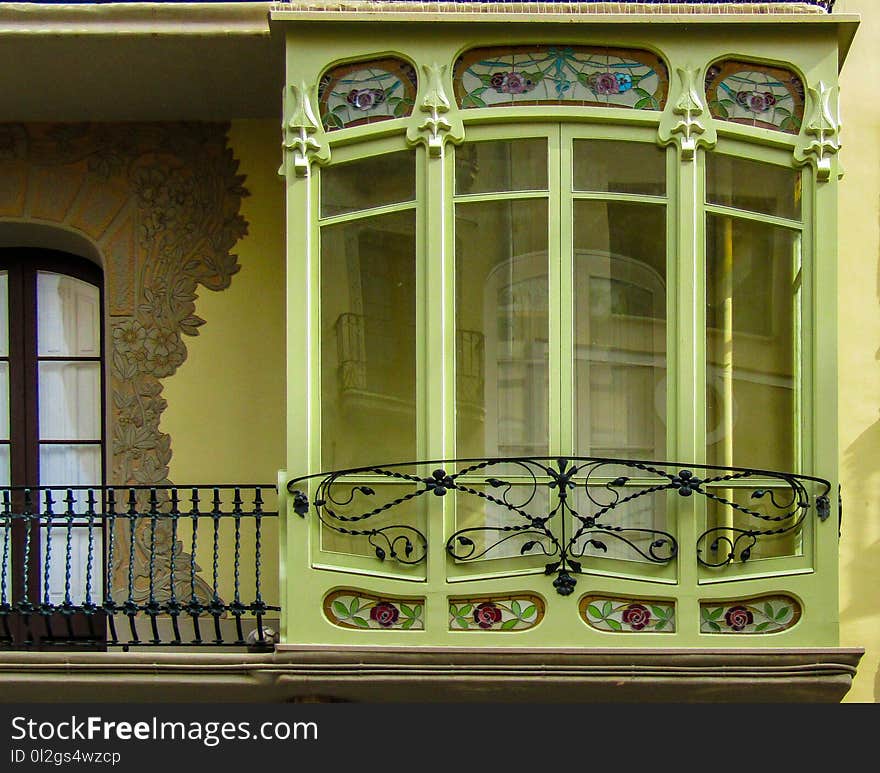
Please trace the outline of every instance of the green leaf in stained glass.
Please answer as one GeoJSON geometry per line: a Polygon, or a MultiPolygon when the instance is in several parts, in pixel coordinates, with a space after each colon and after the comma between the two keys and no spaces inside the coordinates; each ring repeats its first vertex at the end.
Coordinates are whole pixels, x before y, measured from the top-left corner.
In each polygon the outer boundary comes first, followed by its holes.
{"type": "Polygon", "coordinates": [[[765,630],[773,623],[766,621],[755,626],[754,630],[757,632],[760,632],[765,630]]]}
{"type": "Polygon", "coordinates": [[[519,621],[518,619],[512,618],[502,623],[501,628],[503,630],[508,630],[512,629],[516,626],[519,621]]]}
{"type": "Polygon", "coordinates": [[[594,605],[590,604],[587,608],[587,611],[590,616],[597,619],[601,619],[603,616],[599,609],[594,605]]]}
{"type": "Polygon", "coordinates": [[[719,607],[710,611],[707,619],[714,621],[716,621],[721,618],[724,610],[723,607],[719,607]]]}
{"type": "Polygon", "coordinates": [[[468,615],[472,612],[473,608],[473,604],[467,604],[460,608],[458,614],[462,616],[468,615]]]}
{"type": "Polygon", "coordinates": [[[727,107],[721,102],[717,101],[713,101],[709,103],[710,107],[710,110],[722,118],[729,118],[729,113],[727,107]]]}
{"type": "Polygon", "coordinates": [[[602,617],[606,617],[612,613],[613,606],[611,601],[606,601],[602,608],[602,617]]]}
{"type": "Polygon", "coordinates": [[[401,603],[400,605],[400,609],[404,616],[411,618],[414,616],[413,610],[408,605],[401,603]]]}
{"type": "Polygon", "coordinates": [[[458,617],[460,614],[457,608],[454,604],[450,603],[449,607],[449,611],[450,615],[454,617],[458,617]]]}
{"type": "Polygon", "coordinates": [[[368,621],[363,618],[357,617],[352,617],[351,619],[353,623],[360,627],[365,628],[369,627],[368,621]]]}
{"type": "Polygon", "coordinates": [[[413,609],[413,617],[418,618],[421,616],[422,612],[422,606],[420,605],[416,605],[413,609]]]}
{"type": "Polygon", "coordinates": [[[617,631],[622,631],[623,629],[621,623],[613,619],[609,618],[604,621],[614,630],[617,631]]]}
{"type": "Polygon", "coordinates": [[[661,630],[667,626],[669,622],[668,619],[660,619],[654,626],[654,630],[661,630]]]}
{"type": "Polygon", "coordinates": [[[520,619],[521,615],[521,607],[518,600],[513,600],[511,604],[511,610],[514,616],[520,619]]]}
{"type": "Polygon", "coordinates": [[[536,605],[532,604],[523,610],[520,619],[527,621],[534,617],[536,614],[536,605]]]}
{"type": "Polygon", "coordinates": [[[402,117],[408,114],[410,105],[408,104],[409,100],[400,99],[393,109],[393,115],[396,117],[402,117]]]}
{"type": "Polygon", "coordinates": [[[408,629],[412,627],[415,622],[415,618],[408,618],[401,624],[401,628],[406,629],[408,629]]]}
{"type": "Polygon", "coordinates": [[[359,609],[359,601],[357,597],[354,597],[350,603],[349,608],[349,614],[354,615],[359,609]]]}
{"type": "Polygon", "coordinates": [[[774,613],[771,605],[769,602],[765,602],[762,608],[765,616],[770,619],[774,619],[774,613]]]}
{"type": "Polygon", "coordinates": [[[668,617],[671,610],[668,608],[661,607],[656,605],[651,605],[650,608],[653,614],[658,618],[665,621],[668,617]]]}
{"type": "Polygon", "coordinates": [[[461,617],[457,617],[455,621],[461,628],[466,629],[469,627],[469,622],[467,618],[461,617]]]}
{"type": "Polygon", "coordinates": [[[782,621],[787,617],[791,610],[789,606],[781,607],[780,610],[776,613],[775,618],[776,621],[782,621]]]}
{"type": "Polygon", "coordinates": [[[641,88],[635,87],[631,90],[637,95],[644,98],[650,98],[653,96],[649,92],[641,88]]]}
{"type": "Polygon", "coordinates": [[[474,108],[485,107],[487,106],[484,100],[474,94],[466,94],[462,100],[462,108],[474,108]]]}
{"type": "Polygon", "coordinates": [[[719,624],[708,619],[707,623],[711,630],[712,630],[716,632],[720,632],[721,628],[719,624]]]}
{"type": "Polygon", "coordinates": [[[641,99],[636,102],[634,106],[635,109],[649,109],[653,107],[653,101],[650,96],[641,99]]]}
{"type": "Polygon", "coordinates": [[[332,607],[334,612],[339,618],[344,619],[349,618],[349,613],[347,607],[338,600],[333,602],[332,607]]]}

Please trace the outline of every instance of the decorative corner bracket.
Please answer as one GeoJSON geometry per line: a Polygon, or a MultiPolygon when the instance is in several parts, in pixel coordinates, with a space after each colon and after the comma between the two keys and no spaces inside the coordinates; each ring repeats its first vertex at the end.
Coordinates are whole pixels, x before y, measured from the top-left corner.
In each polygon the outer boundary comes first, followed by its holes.
{"type": "Polygon", "coordinates": [[[415,114],[407,132],[407,141],[412,144],[423,142],[431,156],[440,157],[442,153],[444,142],[448,139],[458,142],[464,139],[464,128],[462,122],[454,111],[450,116],[451,106],[442,81],[448,66],[435,63],[431,65],[423,65],[425,93],[419,104],[419,114],[415,114]]]}
{"type": "Polygon", "coordinates": [[[675,69],[678,75],[680,92],[676,100],[672,102],[671,115],[668,110],[659,127],[659,139],[664,145],[677,141],[680,148],[682,160],[693,161],[698,144],[709,146],[715,145],[716,137],[713,127],[704,125],[700,118],[707,110],[698,86],[701,68],[681,67],[675,69]]]}
{"type": "Polygon", "coordinates": [[[278,173],[285,175],[292,167],[295,177],[308,177],[312,162],[327,163],[330,158],[330,150],[325,138],[323,129],[312,108],[312,100],[317,98],[317,86],[308,87],[304,81],[300,86],[292,85],[284,89],[284,97],[283,148],[285,152],[285,161],[278,173]],[[287,153],[292,161],[290,167],[287,162],[287,153]]]}
{"type": "Polygon", "coordinates": [[[805,124],[800,143],[795,149],[795,160],[801,163],[811,163],[816,167],[817,181],[826,182],[831,178],[831,156],[837,154],[841,146],[839,139],[840,126],[839,111],[839,90],[820,81],[817,88],[810,87],[808,91],[810,98],[811,109],[810,118],[805,124]],[[838,98],[833,107],[831,101],[834,91],[838,91],[838,98]]]}

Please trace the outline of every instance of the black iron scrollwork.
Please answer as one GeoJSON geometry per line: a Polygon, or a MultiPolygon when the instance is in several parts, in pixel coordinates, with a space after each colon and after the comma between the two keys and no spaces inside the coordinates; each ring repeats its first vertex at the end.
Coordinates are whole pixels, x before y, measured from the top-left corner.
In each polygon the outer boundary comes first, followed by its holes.
{"type": "Polygon", "coordinates": [[[705,567],[722,567],[736,560],[747,561],[760,538],[797,531],[812,503],[805,483],[811,480],[824,488],[813,501],[820,519],[828,518],[828,483],[822,479],[762,470],[589,457],[516,457],[418,462],[349,469],[294,479],[288,483],[295,512],[304,517],[310,508],[308,495],[299,487],[312,478],[317,481],[311,504],[323,525],[340,534],[366,538],[380,560],[391,558],[405,564],[418,564],[427,558],[427,538],[421,530],[406,523],[369,527],[371,519],[428,494],[480,499],[504,516],[498,525],[485,524],[457,529],[446,541],[446,553],[454,561],[469,562],[487,558],[525,556],[546,556],[545,575],[555,575],[553,584],[560,596],[573,593],[583,562],[608,553],[610,543],[617,547],[615,555],[661,565],[670,563],[678,554],[679,544],[671,532],[638,523],[632,516],[635,506],[645,507],[646,498],[662,492],[674,492],[683,497],[701,496],[717,505],[767,525],[747,528],[732,522],[706,529],[697,539],[696,558],[705,567]],[[383,502],[373,487],[350,482],[355,476],[377,475],[413,487],[407,494],[383,502]],[[734,486],[741,490],[750,478],[764,485],[751,491],[751,500],[765,499],[772,515],[720,495],[734,486]],[[427,476],[402,471],[435,467],[427,476]]]}

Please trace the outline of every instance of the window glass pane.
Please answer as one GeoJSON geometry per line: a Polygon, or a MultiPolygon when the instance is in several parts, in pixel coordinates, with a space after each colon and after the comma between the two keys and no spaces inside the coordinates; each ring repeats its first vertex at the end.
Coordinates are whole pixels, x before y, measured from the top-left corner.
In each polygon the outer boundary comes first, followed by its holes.
{"type": "Polygon", "coordinates": [[[627,202],[575,201],[574,206],[575,375],[576,447],[580,454],[641,459],[664,459],[666,454],[666,244],[665,207],[627,202]]]}
{"type": "Polygon", "coordinates": [[[0,361],[0,440],[9,440],[10,422],[9,415],[10,411],[9,400],[9,369],[8,362],[0,361]]]}
{"type": "Polygon", "coordinates": [[[72,277],[46,272],[39,272],[37,276],[38,354],[42,356],[87,356],[96,357],[100,355],[100,295],[97,287],[72,277]]]}
{"type": "Polygon", "coordinates": [[[792,219],[801,219],[801,171],[718,153],[707,153],[707,202],[792,219]]]}
{"type": "Polygon", "coordinates": [[[375,156],[355,161],[335,165],[322,169],[320,175],[321,197],[321,216],[326,217],[391,204],[410,201],[415,198],[415,152],[407,150],[375,156]]]}
{"type": "Polygon", "coordinates": [[[470,194],[505,191],[546,190],[548,186],[547,151],[547,142],[545,138],[528,138],[524,139],[488,141],[466,143],[455,150],[455,176],[456,194],[470,194]]]}
{"type": "Polygon", "coordinates": [[[799,293],[794,281],[799,265],[799,236],[793,231],[761,223],[711,215],[707,219],[707,447],[709,464],[795,471],[796,359],[795,334],[799,293]]]}
{"type": "Polygon", "coordinates": [[[82,525],[74,526],[69,532],[66,526],[66,520],[62,517],[56,520],[51,528],[41,526],[40,543],[41,565],[40,582],[42,597],[48,589],[50,603],[61,606],[69,595],[71,604],[81,604],[85,602],[89,568],[90,532],[91,536],[91,576],[89,584],[91,602],[100,601],[102,596],[103,570],[102,564],[103,546],[100,524],[96,519],[92,528],[82,525]],[[49,558],[47,589],[45,572],[47,554],[49,558]],[[67,559],[68,550],[70,554],[69,565],[67,559]]]}
{"type": "Polygon", "coordinates": [[[100,366],[99,362],[81,361],[66,362],[53,361],[39,363],[39,418],[40,438],[61,440],[76,439],[101,440],[100,425],[100,366]]]}
{"type": "Polygon", "coordinates": [[[456,206],[456,363],[457,385],[456,404],[457,456],[462,458],[501,455],[524,456],[548,454],[549,343],[548,300],[548,219],[546,199],[466,203],[456,206]]]}
{"type": "MultiPolygon", "coordinates": [[[[42,444],[39,449],[40,483],[45,486],[101,485],[101,447],[96,445],[54,444],[50,445],[42,444]]],[[[80,505],[85,508],[85,502],[80,505]]]]}
{"type": "Polygon", "coordinates": [[[645,143],[604,140],[575,140],[573,147],[573,190],[581,191],[614,192],[655,195],[666,195],[666,150],[657,146],[645,143]]]}
{"type": "Polygon", "coordinates": [[[416,459],[415,400],[416,317],[415,211],[406,211],[322,228],[321,251],[322,456],[325,470],[416,459]]]}
{"type": "Polygon", "coordinates": [[[6,357],[9,353],[8,329],[9,325],[8,288],[8,274],[5,270],[0,273],[0,356],[6,357]]]}
{"type": "Polygon", "coordinates": [[[0,485],[6,486],[10,485],[10,445],[3,443],[5,444],[0,444],[0,485]]]}

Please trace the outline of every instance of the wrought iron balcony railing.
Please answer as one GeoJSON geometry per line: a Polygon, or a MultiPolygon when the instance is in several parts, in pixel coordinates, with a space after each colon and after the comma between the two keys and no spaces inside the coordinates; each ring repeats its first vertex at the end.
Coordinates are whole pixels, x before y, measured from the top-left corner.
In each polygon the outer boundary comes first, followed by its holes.
{"type": "Polygon", "coordinates": [[[303,517],[313,511],[324,530],[349,540],[352,552],[371,553],[379,561],[413,566],[425,562],[429,551],[427,528],[413,513],[419,498],[454,497],[458,513],[453,531],[444,534],[446,556],[458,565],[490,559],[539,557],[558,594],[571,595],[586,563],[611,556],[648,565],[669,565],[683,550],[668,514],[670,495],[704,501],[704,520],[689,548],[699,566],[717,571],[756,558],[796,552],[805,520],[812,510],[821,521],[830,515],[829,482],[812,476],[758,469],[589,457],[520,457],[415,462],[355,468],[297,478],[288,482],[294,511],[303,517]],[[369,548],[358,552],[357,541],[369,548]]]}
{"type": "Polygon", "coordinates": [[[274,531],[277,524],[276,489],[275,485],[207,486],[170,486],[31,487],[0,487],[0,647],[13,648],[72,646],[103,647],[162,646],[271,646],[274,632],[266,623],[279,616],[280,608],[266,599],[264,569],[266,527],[274,531]]]}

